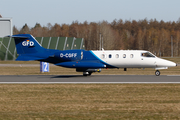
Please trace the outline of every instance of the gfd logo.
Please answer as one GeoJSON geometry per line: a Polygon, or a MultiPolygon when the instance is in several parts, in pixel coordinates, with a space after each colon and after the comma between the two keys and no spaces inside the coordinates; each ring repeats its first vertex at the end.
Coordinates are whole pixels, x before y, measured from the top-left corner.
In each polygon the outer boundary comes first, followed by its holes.
{"type": "Polygon", "coordinates": [[[34,42],[29,40],[25,40],[27,41],[23,41],[22,44],[24,46],[33,46],[34,44],[34,42]]]}

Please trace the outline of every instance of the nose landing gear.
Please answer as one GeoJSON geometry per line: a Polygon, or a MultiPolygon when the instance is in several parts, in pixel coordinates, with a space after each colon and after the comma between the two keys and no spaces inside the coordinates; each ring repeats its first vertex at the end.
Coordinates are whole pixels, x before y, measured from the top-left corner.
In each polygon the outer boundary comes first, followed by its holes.
{"type": "Polygon", "coordinates": [[[155,73],[156,76],[159,76],[160,75],[160,71],[158,70],[156,70],[155,73]]]}

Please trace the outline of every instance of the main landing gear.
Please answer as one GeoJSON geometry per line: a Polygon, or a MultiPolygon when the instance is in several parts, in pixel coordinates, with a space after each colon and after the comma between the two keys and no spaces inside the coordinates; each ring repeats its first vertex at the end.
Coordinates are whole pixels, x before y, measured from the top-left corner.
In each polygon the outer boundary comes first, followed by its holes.
{"type": "Polygon", "coordinates": [[[76,71],[79,72],[83,72],[83,76],[92,76],[90,75],[94,72],[101,72],[101,69],[84,69],[80,68],[79,70],[77,67],[76,71]]]}
{"type": "Polygon", "coordinates": [[[83,76],[90,76],[92,73],[93,72],[83,72],[83,76]]]}
{"type": "Polygon", "coordinates": [[[158,70],[156,70],[155,73],[156,76],[159,76],[160,75],[160,71],[158,70]]]}

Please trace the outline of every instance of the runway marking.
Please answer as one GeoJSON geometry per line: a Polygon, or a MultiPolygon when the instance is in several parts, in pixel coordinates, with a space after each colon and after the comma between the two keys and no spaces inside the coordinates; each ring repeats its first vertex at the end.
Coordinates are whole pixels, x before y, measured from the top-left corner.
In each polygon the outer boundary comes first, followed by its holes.
{"type": "Polygon", "coordinates": [[[180,82],[0,82],[0,84],[180,84],[180,82]]]}
{"type": "Polygon", "coordinates": [[[180,75],[166,75],[169,77],[177,77],[175,76],[180,77],[180,75]]]}

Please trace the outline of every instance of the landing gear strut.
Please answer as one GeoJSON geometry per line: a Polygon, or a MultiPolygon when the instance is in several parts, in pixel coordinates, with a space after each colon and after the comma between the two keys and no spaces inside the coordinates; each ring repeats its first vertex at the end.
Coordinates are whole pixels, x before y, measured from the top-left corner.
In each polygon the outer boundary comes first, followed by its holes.
{"type": "Polygon", "coordinates": [[[159,76],[160,75],[160,71],[158,70],[156,70],[155,73],[156,76],[159,76]]]}

